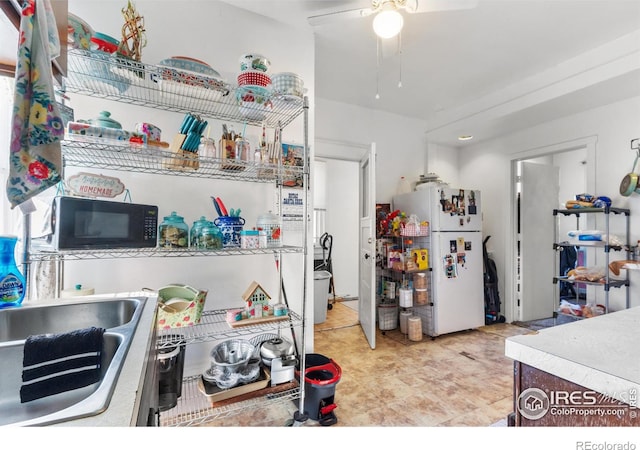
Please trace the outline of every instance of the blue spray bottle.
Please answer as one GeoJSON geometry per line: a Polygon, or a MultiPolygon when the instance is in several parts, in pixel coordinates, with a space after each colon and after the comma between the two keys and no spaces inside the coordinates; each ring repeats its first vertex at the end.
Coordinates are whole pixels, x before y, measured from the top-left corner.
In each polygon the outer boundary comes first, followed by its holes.
{"type": "Polygon", "coordinates": [[[26,293],[26,282],[24,277],[17,267],[14,254],[17,241],[17,237],[13,236],[0,236],[0,308],[21,305],[26,293]]]}

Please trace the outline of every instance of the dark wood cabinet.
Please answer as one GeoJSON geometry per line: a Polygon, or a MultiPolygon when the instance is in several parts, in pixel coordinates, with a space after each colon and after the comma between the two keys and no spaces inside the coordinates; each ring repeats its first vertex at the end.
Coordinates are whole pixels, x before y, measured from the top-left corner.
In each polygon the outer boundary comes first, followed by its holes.
{"type": "Polygon", "coordinates": [[[589,427],[612,426],[640,426],[640,410],[637,405],[638,392],[632,387],[626,392],[597,392],[515,360],[514,365],[514,426],[582,426],[589,427]]]}

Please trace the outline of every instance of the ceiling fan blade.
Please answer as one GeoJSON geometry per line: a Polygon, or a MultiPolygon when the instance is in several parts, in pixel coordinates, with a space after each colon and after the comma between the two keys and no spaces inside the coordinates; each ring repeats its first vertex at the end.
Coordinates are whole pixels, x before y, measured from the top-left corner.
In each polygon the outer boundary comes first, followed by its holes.
{"type": "Polygon", "coordinates": [[[328,23],[332,23],[336,21],[364,17],[368,16],[373,13],[373,9],[369,8],[359,8],[357,9],[345,10],[333,12],[311,16],[307,18],[309,24],[313,26],[323,25],[328,23]]]}
{"type": "Polygon", "coordinates": [[[421,13],[441,11],[456,10],[471,9],[476,7],[478,3],[478,0],[407,0],[406,3],[405,10],[410,13],[421,13]]]}

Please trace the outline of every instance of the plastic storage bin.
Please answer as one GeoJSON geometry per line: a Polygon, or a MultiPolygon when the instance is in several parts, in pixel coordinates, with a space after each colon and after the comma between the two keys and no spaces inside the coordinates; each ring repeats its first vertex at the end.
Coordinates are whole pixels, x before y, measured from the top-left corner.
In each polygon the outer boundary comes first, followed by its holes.
{"type": "Polygon", "coordinates": [[[328,305],[329,289],[331,276],[331,273],[327,271],[314,271],[314,324],[319,324],[326,321],[328,305]]]}

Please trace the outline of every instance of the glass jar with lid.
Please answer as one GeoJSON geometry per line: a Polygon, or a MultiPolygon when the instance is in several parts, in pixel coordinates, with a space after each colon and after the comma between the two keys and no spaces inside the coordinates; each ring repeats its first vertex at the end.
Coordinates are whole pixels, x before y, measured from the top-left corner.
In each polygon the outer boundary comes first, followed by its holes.
{"type": "Polygon", "coordinates": [[[158,242],[159,247],[164,248],[187,248],[189,245],[189,226],[184,222],[184,218],[173,211],[169,216],[165,216],[163,222],[159,225],[158,242]]]}
{"type": "Polygon", "coordinates": [[[197,239],[197,246],[198,248],[211,250],[220,249],[223,247],[223,238],[221,230],[212,222],[208,221],[199,230],[199,235],[197,239]]]}
{"type": "Polygon", "coordinates": [[[256,228],[260,231],[264,231],[266,233],[267,243],[267,247],[281,247],[281,219],[279,215],[274,214],[270,211],[258,216],[256,224],[256,228]]]}
{"type": "Polygon", "coordinates": [[[190,231],[190,246],[196,248],[200,246],[199,244],[202,234],[201,232],[203,227],[210,225],[213,225],[213,222],[207,220],[205,216],[201,216],[199,220],[194,221],[190,231]]]}

